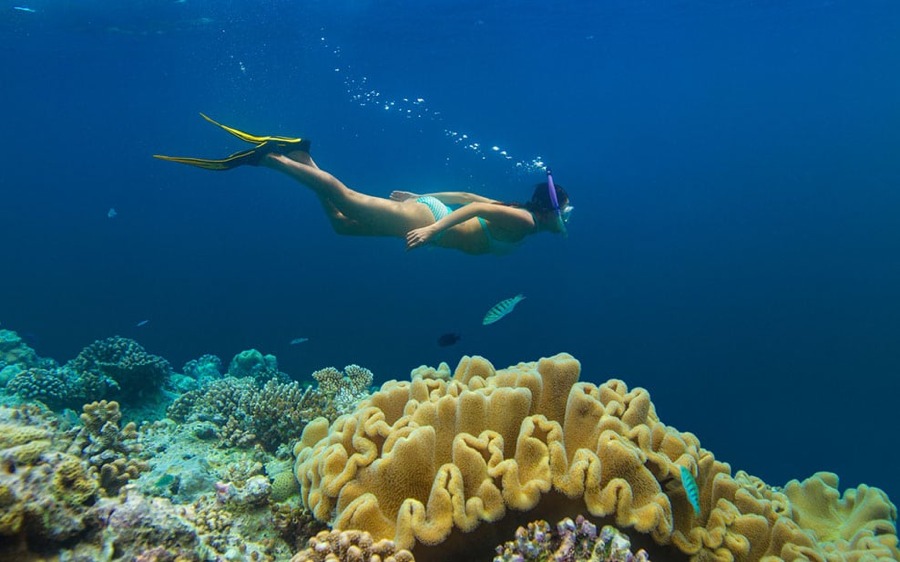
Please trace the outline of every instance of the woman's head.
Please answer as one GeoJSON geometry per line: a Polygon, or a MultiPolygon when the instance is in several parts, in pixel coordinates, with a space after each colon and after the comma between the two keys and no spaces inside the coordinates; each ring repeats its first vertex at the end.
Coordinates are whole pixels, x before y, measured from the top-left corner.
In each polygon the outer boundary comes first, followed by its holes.
{"type": "MultiPolygon", "coordinates": [[[[531,199],[522,206],[535,215],[536,218],[542,221],[546,221],[555,220],[558,213],[551,200],[548,183],[547,181],[536,184],[531,199]]],[[[567,192],[558,184],[554,184],[555,191],[560,210],[565,209],[569,206],[569,198],[567,192]]]]}
{"type": "MultiPolygon", "coordinates": [[[[532,212],[556,212],[550,197],[548,182],[547,181],[536,184],[531,198],[525,206],[532,212]]],[[[564,207],[569,203],[569,199],[565,190],[559,184],[554,184],[557,200],[560,208],[564,207]]]]}

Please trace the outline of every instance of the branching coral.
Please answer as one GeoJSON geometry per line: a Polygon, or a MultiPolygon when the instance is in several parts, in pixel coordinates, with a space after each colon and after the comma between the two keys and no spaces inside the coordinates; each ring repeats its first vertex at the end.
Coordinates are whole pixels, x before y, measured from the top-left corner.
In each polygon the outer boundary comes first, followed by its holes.
{"type": "Polygon", "coordinates": [[[332,366],[314,372],[312,376],[317,382],[316,392],[320,394],[319,399],[320,408],[317,415],[332,420],[338,416],[353,410],[357,403],[369,396],[369,390],[374,378],[371,371],[354,364],[345,367],[343,373],[332,366]]]}
{"type": "Polygon", "coordinates": [[[168,409],[168,417],[180,422],[201,421],[211,422],[218,427],[219,438],[223,446],[245,447],[258,444],[268,450],[275,451],[279,446],[296,438],[296,426],[305,424],[307,417],[305,413],[307,406],[308,389],[304,389],[296,382],[280,383],[270,379],[261,389],[257,386],[255,380],[250,378],[239,379],[228,377],[214,382],[205,388],[188,392],[177,399],[168,409]]]}
{"type": "Polygon", "coordinates": [[[303,388],[297,382],[280,383],[270,379],[260,391],[251,394],[245,408],[250,421],[251,429],[259,443],[268,451],[275,451],[279,445],[291,442],[296,439],[296,426],[305,424],[311,417],[307,412],[307,400],[310,394],[310,388],[303,388]]]}
{"type": "Polygon", "coordinates": [[[246,447],[258,445],[269,451],[276,451],[279,446],[297,440],[297,428],[305,425],[310,420],[323,415],[332,420],[342,413],[351,410],[359,400],[368,395],[367,389],[372,380],[372,372],[356,365],[350,365],[342,372],[332,368],[324,369],[313,374],[318,382],[318,387],[303,387],[297,382],[283,382],[270,378],[261,387],[256,377],[249,376],[241,378],[229,377],[214,381],[204,388],[187,392],[174,401],[167,411],[168,417],[179,422],[206,421],[216,425],[222,446],[246,447]]]}

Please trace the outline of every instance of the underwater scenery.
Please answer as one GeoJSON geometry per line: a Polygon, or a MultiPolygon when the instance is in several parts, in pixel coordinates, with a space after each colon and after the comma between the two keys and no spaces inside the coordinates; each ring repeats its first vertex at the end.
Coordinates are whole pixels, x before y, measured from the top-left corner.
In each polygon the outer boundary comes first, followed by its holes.
{"type": "Polygon", "coordinates": [[[0,561],[454,561],[900,561],[897,537],[900,449],[900,4],[891,0],[612,0],[586,1],[230,0],[1,0],[0,5],[2,144],[0,187],[0,561]]]}

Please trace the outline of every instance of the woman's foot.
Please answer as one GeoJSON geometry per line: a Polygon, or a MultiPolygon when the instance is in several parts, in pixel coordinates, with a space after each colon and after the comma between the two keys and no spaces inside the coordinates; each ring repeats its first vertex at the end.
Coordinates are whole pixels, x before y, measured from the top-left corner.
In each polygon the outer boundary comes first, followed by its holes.
{"type": "Polygon", "coordinates": [[[307,142],[306,146],[294,148],[282,153],[288,158],[301,164],[309,166],[315,169],[319,169],[319,168],[311,157],[309,150],[309,143],[307,142]]]}
{"type": "Polygon", "coordinates": [[[267,141],[248,152],[254,153],[254,157],[246,159],[244,163],[257,166],[262,164],[265,157],[271,154],[279,154],[287,157],[300,163],[315,166],[309,154],[311,143],[309,140],[304,140],[297,143],[288,143],[281,141],[267,141]]]}
{"type": "Polygon", "coordinates": [[[257,165],[272,167],[286,166],[290,167],[299,164],[304,167],[308,167],[316,170],[320,170],[314,162],[308,152],[297,150],[292,150],[287,153],[276,151],[271,151],[263,154],[257,165]]]}

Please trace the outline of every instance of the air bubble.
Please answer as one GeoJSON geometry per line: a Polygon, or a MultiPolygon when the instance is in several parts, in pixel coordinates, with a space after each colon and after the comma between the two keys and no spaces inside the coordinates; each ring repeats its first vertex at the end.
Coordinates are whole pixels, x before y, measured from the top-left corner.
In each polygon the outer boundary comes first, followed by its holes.
{"type": "MultiPolygon", "coordinates": [[[[373,106],[387,112],[395,109],[407,119],[424,117],[433,122],[443,121],[442,113],[427,106],[425,97],[405,97],[390,99],[381,92],[371,87],[366,76],[354,77],[354,69],[349,65],[343,63],[341,46],[330,46],[327,39],[324,35],[319,38],[323,48],[328,49],[339,65],[334,67],[334,72],[341,75],[348,99],[362,107],[373,106]]],[[[510,162],[517,172],[530,173],[545,169],[545,165],[540,156],[529,160],[515,158],[499,145],[485,145],[491,147],[490,152],[482,148],[482,144],[466,134],[445,128],[443,133],[464,150],[472,152],[482,160],[487,160],[489,154],[498,154],[489,158],[501,157],[503,161],[510,162]]]]}

